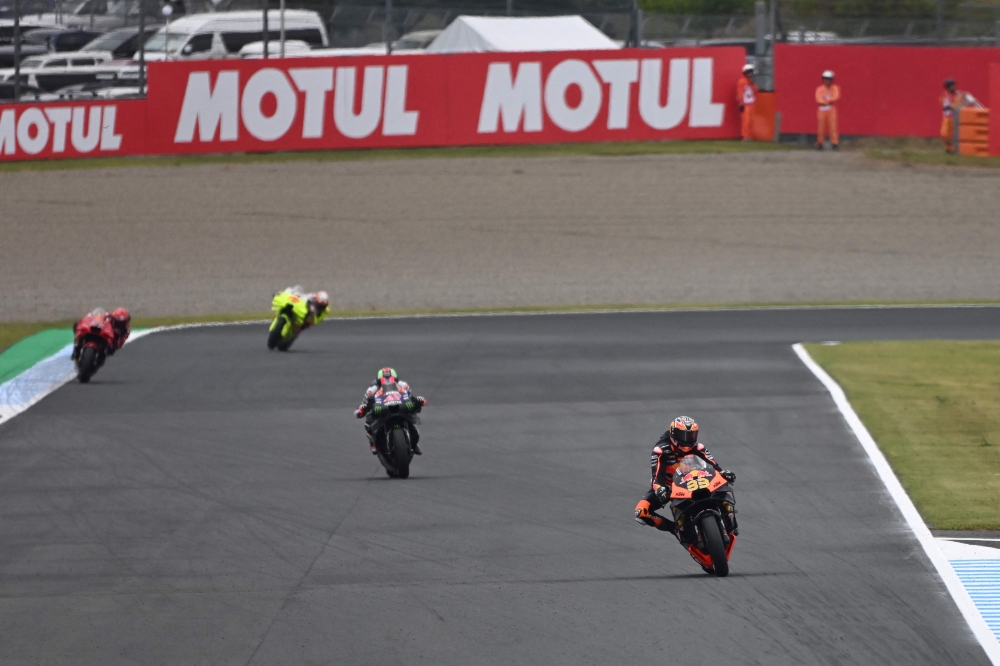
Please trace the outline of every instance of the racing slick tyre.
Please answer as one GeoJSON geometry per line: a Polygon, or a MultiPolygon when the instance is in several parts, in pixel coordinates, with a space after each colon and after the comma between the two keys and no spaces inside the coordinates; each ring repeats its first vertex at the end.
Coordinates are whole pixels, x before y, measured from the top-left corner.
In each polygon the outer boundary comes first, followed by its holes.
{"type": "Polygon", "coordinates": [[[394,428],[391,432],[390,440],[392,445],[394,464],[399,478],[406,479],[409,475],[409,464],[410,460],[409,453],[409,448],[404,431],[400,428],[394,428]]]}
{"type": "Polygon", "coordinates": [[[280,348],[279,344],[281,340],[283,328],[286,324],[286,320],[283,315],[279,315],[276,323],[274,326],[269,332],[267,343],[268,350],[272,350],[276,347],[280,348]]]}
{"type": "Polygon", "coordinates": [[[712,559],[714,571],[713,573],[718,577],[726,577],[729,572],[728,561],[726,555],[725,546],[722,538],[720,525],[718,520],[714,514],[709,514],[700,520],[700,527],[708,553],[712,559]]]}
{"type": "Polygon", "coordinates": [[[96,372],[97,366],[97,349],[93,347],[87,346],[81,352],[78,364],[78,379],[80,383],[88,383],[92,375],[96,372]]]}

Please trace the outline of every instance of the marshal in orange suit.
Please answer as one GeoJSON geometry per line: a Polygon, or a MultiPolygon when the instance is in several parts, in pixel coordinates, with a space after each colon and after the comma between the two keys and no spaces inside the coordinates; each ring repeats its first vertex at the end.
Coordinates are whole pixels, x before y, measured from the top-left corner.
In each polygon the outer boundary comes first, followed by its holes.
{"type": "Polygon", "coordinates": [[[736,90],[736,100],[741,114],[742,122],[741,129],[743,141],[752,141],[751,125],[754,105],[756,101],[756,97],[758,90],[755,84],[754,79],[755,74],[753,65],[747,64],[743,67],[743,76],[738,80],[736,90]]]}
{"type": "Polygon", "coordinates": [[[834,71],[827,70],[822,73],[822,83],[816,89],[815,98],[818,108],[818,114],[817,149],[822,151],[828,131],[833,150],[839,149],[839,139],[837,110],[841,95],[840,87],[833,83],[834,77],[834,71]]]}

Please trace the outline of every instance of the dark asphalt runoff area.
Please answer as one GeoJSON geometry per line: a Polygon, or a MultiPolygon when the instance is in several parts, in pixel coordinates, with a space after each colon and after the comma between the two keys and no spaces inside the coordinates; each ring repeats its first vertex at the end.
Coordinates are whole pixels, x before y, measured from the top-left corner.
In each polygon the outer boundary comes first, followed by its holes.
{"type": "Polygon", "coordinates": [[[70,383],[0,428],[0,663],[7,664],[727,664],[988,664],[986,658],[825,389],[793,354],[793,342],[854,339],[995,338],[1000,332],[1000,308],[668,312],[339,320],[305,332],[290,353],[267,352],[261,324],[167,331],[137,341],[112,358],[88,385],[70,383]],[[708,448],[735,473],[741,532],[726,580],[706,576],[671,536],[634,523],[633,506],[648,487],[650,449],[673,415],[696,417],[708,448]],[[352,413],[378,368],[392,364],[430,402],[423,414],[422,448],[409,480],[387,480],[352,413]]]}

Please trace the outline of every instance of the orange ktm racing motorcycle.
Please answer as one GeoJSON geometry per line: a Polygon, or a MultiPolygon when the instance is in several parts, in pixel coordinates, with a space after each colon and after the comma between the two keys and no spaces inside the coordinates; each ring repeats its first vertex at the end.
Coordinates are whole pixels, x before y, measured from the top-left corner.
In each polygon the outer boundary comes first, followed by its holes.
{"type": "Polygon", "coordinates": [[[726,577],[729,572],[729,558],[738,535],[738,529],[735,517],[735,499],[731,483],[701,457],[689,454],[680,460],[672,478],[669,505],[676,523],[676,536],[695,561],[699,563],[705,572],[720,577],[726,577]]]}

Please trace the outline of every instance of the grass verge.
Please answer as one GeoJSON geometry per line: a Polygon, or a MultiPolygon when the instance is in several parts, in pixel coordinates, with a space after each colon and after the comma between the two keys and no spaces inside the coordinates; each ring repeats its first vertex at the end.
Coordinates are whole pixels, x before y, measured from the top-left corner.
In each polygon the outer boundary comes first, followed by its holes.
{"type": "Polygon", "coordinates": [[[915,342],[853,342],[832,346],[807,344],[808,351],[844,389],[854,409],[872,434],[925,521],[936,530],[1000,530],[1000,346],[1000,342],[919,341],[915,342]]]}
{"type": "Polygon", "coordinates": [[[1000,167],[1000,157],[983,157],[954,155],[945,153],[942,142],[938,139],[929,139],[909,137],[900,137],[896,138],[872,138],[860,139],[854,143],[853,150],[863,150],[868,157],[873,159],[895,161],[906,166],[927,165],[939,165],[996,168],[1000,167]]]}
{"type": "Polygon", "coordinates": [[[771,151],[784,151],[797,149],[786,145],[726,140],[705,140],[701,141],[667,141],[490,146],[348,150],[338,150],[169,156],[112,157],[10,162],[0,164],[0,172],[23,171],[40,171],[149,166],[186,166],[206,164],[235,164],[309,162],[331,162],[441,158],[500,157],[605,156],[625,156],[659,154],[720,154],[771,151]]]}
{"type": "MultiPolygon", "coordinates": [[[[930,301],[890,301],[866,300],[860,301],[826,302],[691,303],[655,304],[605,304],[562,306],[524,306],[481,308],[433,308],[390,310],[343,310],[331,312],[330,318],[377,316],[440,315],[564,312],[595,312],[617,310],[655,311],[659,310],[795,308],[800,307],[858,307],[881,306],[943,307],[964,305],[971,306],[1000,305],[1000,300],[930,301]]],[[[133,317],[132,328],[143,328],[194,323],[229,322],[270,319],[273,315],[268,311],[261,312],[159,317],[133,317]]],[[[47,329],[72,326],[72,320],[57,321],[25,323],[0,323],[0,352],[21,339],[47,329]]]]}

